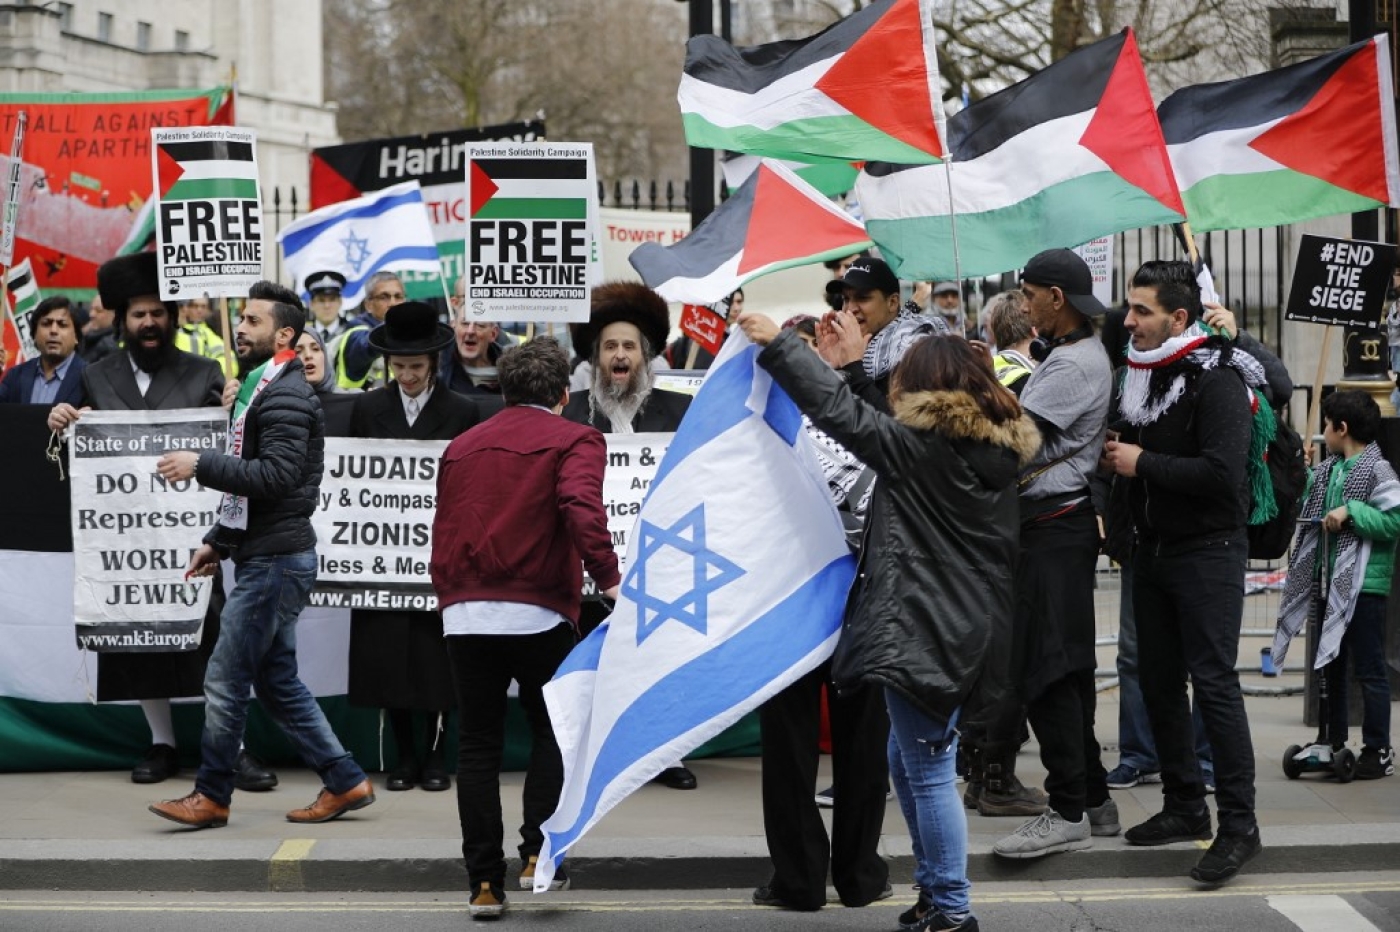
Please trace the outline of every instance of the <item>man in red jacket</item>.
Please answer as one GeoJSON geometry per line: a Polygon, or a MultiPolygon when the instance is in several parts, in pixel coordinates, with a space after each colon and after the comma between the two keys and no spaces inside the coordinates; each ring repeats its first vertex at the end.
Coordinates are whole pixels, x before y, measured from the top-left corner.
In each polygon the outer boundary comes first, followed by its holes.
{"type": "MultiPolygon", "coordinates": [[[[533,889],[535,865],[544,840],[539,826],[556,809],[563,782],[562,760],[541,691],[575,644],[584,566],[608,598],[617,599],[620,575],[601,496],[607,449],[601,432],[558,416],[568,400],[569,361],[561,346],[551,338],[541,338],[503,353],[497,364],[505,410],[456,438],[444,453],[438,478],[438,504],[433,531],[431,576],[441,609],[459,709],[458,806],[463,835],[463,852],[471,887],[470,912],[473,919],[496,918],[505,911],[503,833],[499,783],[508,684],[514,679],[534,738],[524,786],[520,887],[533,889]]],[[[568,876],[559,869],[550,889],[567,889],[568,876]]]]}

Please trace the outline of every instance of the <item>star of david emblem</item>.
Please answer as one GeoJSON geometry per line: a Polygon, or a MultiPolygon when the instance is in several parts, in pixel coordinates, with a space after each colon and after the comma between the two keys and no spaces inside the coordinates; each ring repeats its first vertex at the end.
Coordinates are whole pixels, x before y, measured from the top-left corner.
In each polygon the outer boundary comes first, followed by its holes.
{"type": "Polygon", "coordinates": [[[338,241],[345,247],[345,260],[353,269],[354,273],[358,275],[363,265],[369,258],[368,238],[357,238],[352,227],[347,233],[346,237],[338,241]]]}
{"type": "Polygon", "coordinates": [[[708,596],[744,575],[744,569],[706,546],[705,510],[702,503],[665,529],[643,519],[639,523],[640,541],[637,559],[623,583],[621,592],[638,605],[637,644],[641,643],[667,621],[674,620],[702,634],[707,633],[708,596]],[[667,599],[670,593],[659,591],[667,578],[686,577],[688,571],[689,587],[667,599]],[[659,572],[679,566],[679,572],[659,572]]]}

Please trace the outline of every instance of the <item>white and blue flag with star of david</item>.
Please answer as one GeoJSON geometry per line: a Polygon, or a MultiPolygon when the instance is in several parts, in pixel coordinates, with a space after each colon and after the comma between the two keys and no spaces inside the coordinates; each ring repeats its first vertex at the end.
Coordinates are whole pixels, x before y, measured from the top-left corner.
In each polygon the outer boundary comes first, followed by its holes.
{"type": "Polygon", "coordinates": [[[855,564],[796,406],[756,362],[758,349],[738,332],[727,341],[668,448],[633,530],[619,602],[609,620],[576,647],[543,691],[564,762],[564,783],[558,808],[547,822],[534,890],[544,892],[569,848],[593,825],[634,790],[824,661],[833,652],[855,564]]]}
{"type": "Polygon", "coordinates": [[[410,181],[318,209],[284,227],[276,236],[283,250],[285,266],[303,298],[309,297],[304,289],[307,277],[323,270],[337,270],[347,278],[341,296],[347,308],[363,301],[367,280],[377,271],[413,272],[441,276],[437,244],[419,182],[410,181]]]}

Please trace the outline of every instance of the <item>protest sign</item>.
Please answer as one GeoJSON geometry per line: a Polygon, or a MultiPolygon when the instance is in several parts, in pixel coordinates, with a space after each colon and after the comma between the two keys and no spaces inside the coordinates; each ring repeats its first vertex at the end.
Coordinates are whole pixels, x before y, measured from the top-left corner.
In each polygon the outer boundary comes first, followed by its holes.
{"type": "Polygon", "coordinates": [[[466,172],[468,214],[466,243],[467,279],[465,314],[482,319],[504,321],[587,321],[590,309],[590,289],[601,282],[601,262],[597,239],[599,219],[592,145],[588,143],[544,143],[529,144],[491,143],[469,145],[466,172]]]}
{"type": "Polygon", "coordinates": [[[713,355],[718,354],[725,336],[726,316],[705,305],[683,304],[680,322],[681,332],[713,355]]]}
{"type": "Polygon", "coordinates": [[[1094,296],[1106,306],[1113,306],[1113,268],[1114,236],[1106,236],[1094,239],[1072,249],[1087,263],[1092,276],[1094,296]]]}
{"type": "MultiPolygon", "coordinates": [[[[464,172],[467,145],[472,142],[495,141],[531,142],[544,138],[546,125],[539,120],[381,139],[313,149],[311,155],[310,197],[313,210],[413,180],[419,181],[437,245],[443,280],[450,286],[465,273],[463,236],[467,217],[464,172]]],[[[417,300],[443,295],[438,276],[407,270],[400,273],[408,298],[417,300]]]]}
{"type": "Polygon", "coordinates": [[[263,276],[263,235],[254,132],[232,127],[152,128],[151,167],[157,197],[157,251],[160,267],[161,299],[171,300],[201,295],[216,297],[243,297],[263,276]]]}
{"type": "Polygon", "coordinates": [[[73,610],[79,647],[96,651],[181,651],[197,649],[213,577],[183,578],[191,557],[218,516],[219,494],[191,480],[167,481],[155,473],[155,463],[164,452],[175,450],[224,450],[228,416],[218,408],[161,411],[90,411],[73,426],[69,452],[74,569],[73,610]]]}
{"type": "Polygon", "coordinates": [[[1304,234],[1300,244],[1285,315],[1286,320],[1357,327],[1362,329],[1379,330],[1382,310],[1395,259],[1395,246],[1385,243],[1338,239],[1304,234]]]}
{"type": "Polygon", "coordinates": [[[311,605],[377,610],[433,610],[437,607],[428,573],[433,518],[435,513],[438,464],[449,441],[376,440],[371,444],[360,438],[326,437],[325,464],[317,509],[312,518],[318,541],[318,579],[311,605]]]}
{"type": "MultiPolygon", "coordinates": [[[[395,611],[429,611],[438,608],[428,573],[439,461],[449,441],[375,440],[371,452],[364,439],[327,437],[319,504],[312,520],[317,535],[318,580],[310,601],[312,606],[395,611]]],[[[626,560],[627,540],[672,434],[607,435],[608,457],[602,494],[610,532],[619,560],[626,560]]],[[[586,579],[585,591],[593,591],[593,584],[586,579]]]]}
{"type": "MultiPolygon", "coordinates": [[[[188,89],[109,93],[0,94],[0,138],[14,133],[21,110],[28,115],[20,175],[20,195],[15,258],[32,260],[37,283],[44,290],[62,289],[75,298],[86,297],[85,290],[94,288],[97,266],[113,256],[142,248],[152,234],[150,128],[233,123],[233,98],[229,86],[203,90],[188,89]]],[[[7,173],[11,166],[8,156],[0,157],[0,172],[7,173]]]]}
{"type": "Polygon", "coordinates": [[[3,344],[7,354],[7,361],[1,372],[39,354],[34,343],[29,314],[37,307],[40,297],[34,282],[29,260],[26,258],[9,270],[5,276],[10,301],[3,309],[3,344]]]}

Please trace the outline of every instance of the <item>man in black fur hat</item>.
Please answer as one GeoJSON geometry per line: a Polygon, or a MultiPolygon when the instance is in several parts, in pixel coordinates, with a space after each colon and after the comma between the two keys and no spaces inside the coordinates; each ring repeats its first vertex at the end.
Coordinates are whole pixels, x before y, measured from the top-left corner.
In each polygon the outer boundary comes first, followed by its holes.
{"type": "MultiPolygon", "coordinates": [[[[592,290],[590,321],[573,328],[574,345],[580,353],[588,353],[592,374],[589,390],[571,394],[562,414],[570,420],[592,426],[603,433],[675,432],[691,402],[691,395],[655,388],[651,361],[666,348],[670,327],[669,307],[659,294],[639,282],[609,282],[592,290]]],[[[698,786],[694,774],[679,761],[656,776],[655,781],[674,789],[689,790],[698,786]]],[[[584,632],[596,627],[607,614],[596,601],[585,602],[579,624],[584,632]]]]}
{"type": "MultiPolygon", "coordinates": [[[[79,409],[63,402],[53,407],[48,420],[49,429],[61,432],[88,410],[162,410],[223,405],[231,400],[219,362],[178,350],[174,342],[176,315],[174,302],[161,302],[156,254],[145,252],[113,258],[98,268],[98,289],[103,305],[115,314],[115,330],[124,337],[124,348],[87,366],[82,376],[89,407],[79,409]]],[[[200,650],[182,652],[104,652],[98,655],[98,701],[139,700],[152,734],[152,744],[145,757],[132,771],[133,783],[158,783],[179,772],[170,698],[203,695],[204,668],[217,632],[217,603],[212,603],[200,650]]],[[[240,790],[268,790],[277,784],[277,776],[246,753],[239,755],[237,780],[240,790]]],[[[239,384],[233,380],[227,384],[235,393],[239,384]]]]}
{"type": "Polygon", "coordinates": [[[574,328],[573,335],[576,351],[588,354],[592,372],[589,390],[573,393],[562,415],[568,419],[590,425],[604,433],[671,432],[676,430],[692,398],[687,394],[655,388],[651,361],[665,349],[670,329],[670,310],[662,297],[643,284],[630,282],[609,282],[592,290],[590,321],[574,328]]]}

